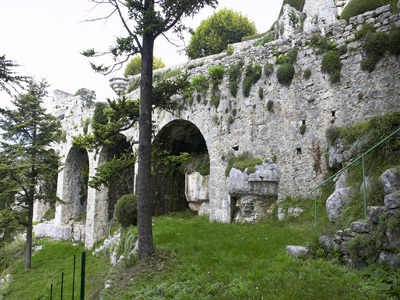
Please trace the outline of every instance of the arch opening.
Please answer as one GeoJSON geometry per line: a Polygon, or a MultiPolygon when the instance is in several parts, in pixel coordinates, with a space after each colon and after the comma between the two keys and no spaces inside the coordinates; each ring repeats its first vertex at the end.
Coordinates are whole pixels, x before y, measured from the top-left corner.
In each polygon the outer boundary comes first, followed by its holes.
{"type": "Polygon", "coordinates": [[[73,146],[68,153],[65,165],[64,174],[64,179],[62,199],[67,205],[67,211],[65,216],[63,216],[66,222],[77,217],[82,216],[86,213],[88,187],[89,167],[89,162],[87,150],[76,146],[73,146]]]}
{"type": "Polygon", "coordinates": [[[193,210],[200,212],[199,207],[206,201],[208,206],[208,178],[210,162],[206,142],[201,132],[193,123],[183,120],[174,120],[163,127],[159,132],[153,142],[152,159],[152,185],[153,211],[154,215],[160,215],[169,212],[173,212],[185,210],[189,207],[193,210]],[[202,169],[204,175],[192,175],[207,178],[195,180],[201,189],[206,190],[201,200],[195,197],[191,197],[190,188],[197,184],[192,180],[188,179],[189,174],[198,174],[199,169],[202,169]]]}

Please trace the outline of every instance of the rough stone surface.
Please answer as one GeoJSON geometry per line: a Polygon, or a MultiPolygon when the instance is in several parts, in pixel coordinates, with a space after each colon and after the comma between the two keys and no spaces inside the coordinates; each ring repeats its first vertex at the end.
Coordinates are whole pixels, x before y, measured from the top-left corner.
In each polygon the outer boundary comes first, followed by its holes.
{"type": "Polygon", "coordinates": [[[391,267],[392,269],[396,269],[400,267],[400,254],[398,253],[389,253],[381,250],[378,261],[380,263],[385,263],[391,267]]]}
{"type": "Polygon", "coordinates": [[[326,251],[331,251],[336,248],[338,248],[338,246],[334,239],[328,236],[323,235],[318,238],[318,240],[320,244],[324,249],[326,251]]]}
{"type": "Polygon", "coordinates": [[[400,190],[400,170],[395,168],[392,168],[387,170],[382,174],[381,179],[385,194],[389,194],[395,192],[396,190],[400,190]]]}
{"type": "Polygon", "coordinates": [[[54,220],[50,221],[46,221],[38,224],[33,227],[33,233],[34,231],[36,237],[50,237],[56,240],[71,240],[72,236],[72,230],[71,226],[61,226],[55,225],[54,220]]]}
{"type": "Polygon", "coordinates": [[[387,195],[384,197],[384,201],[386,209],[395,209],[400,207],[400,192],[394,192],[394,193],[387,195]]]}
{"type": "Polygon", "coordinates": [[[373,224],[364,222],[356,221],[358,222],[352,222],[350,225],[350,227],[354,232],[359,233],[370,233],[374,227],[373,224]]]}
{"type": "Polygon", "coordinates": [[[328,217],[330,221],[331,222],[335,222],[339,217],[343,209],[349,202],[351,198],[350,192],[350,188],[340,188],[342,189],[335,190],[333,194],[328,198],[326,202],[326,206],[328,217]]]}
{"type": "Polygon", "coordinates": [[[286,247],[286,253],[292,257],[294,257],[293,258],[304,257],[308,255],[309,249],[305,247],[301,246],[296,246],[290,245],[286,247]]]}
{"type": "Polygon", "coordinates": [[[379,222],[379,218],[385,211],[385,207],[383,206],[368,206],[367,209],[367,220],[375,224],[376,224],[379,222]]]}

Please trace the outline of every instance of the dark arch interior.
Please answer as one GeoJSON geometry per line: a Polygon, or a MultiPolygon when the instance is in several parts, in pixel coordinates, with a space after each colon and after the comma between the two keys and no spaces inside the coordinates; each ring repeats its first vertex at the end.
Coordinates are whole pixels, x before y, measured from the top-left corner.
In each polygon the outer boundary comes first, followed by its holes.
{"type": "MultiPolygon", "coordinates": [[[[108,185],[108,190],[107,194],[108,204],[107,203],[108,211],[108,222],[114,217],[115,206],[118,200],[124,195],[133,193],[134,179],[134,168],[135,167],[131,166],[126,169],[122,171],[115,177],[110,178],[108,185]]],[[[103,148],[103,156],[102,160],[105,162],[110,161],[114,158],[118,158],[129,149],[130,145],[126,140],[125,136],[119,135],[113,139],[114,143],[115,144],[107,146],[103,148]]]]}
{"type": "MultiPolygon", "coordinates": [[[[153,180],[152,178],[153,192],[152,194],[154,207],[154,214],[158,215],[170,212],[183,210],[188,208],[188,204],[185,195],[185,175],[182,169],[176,169],[172,172],[164,165],[158,166],[153,154],[153,180]]],[[[187,152],[191,155],[208,154],[206,142],[199,129],[191,122],[183,120],[176,120],[169,123],[160,130],[153,143],[153,152],[156,151],[160,152],[166,150],[171,155],[179,155],[183,152],[187,152]]]]}

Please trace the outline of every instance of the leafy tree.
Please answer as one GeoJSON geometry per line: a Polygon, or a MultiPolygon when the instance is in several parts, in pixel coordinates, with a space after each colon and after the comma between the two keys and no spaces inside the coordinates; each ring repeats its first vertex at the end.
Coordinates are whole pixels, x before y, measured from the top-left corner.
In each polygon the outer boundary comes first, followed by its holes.
{"type": "Polygon", "coordinates": [[[27,79],[25,78],[27,77],[16,75],[11,69],[15,67],[16,67],[20,66],[13,61],[5,59],[5,55],[1,55],[3,56],[0,56],[0,91],[3,90],[7,92],[9,94],[11,94],[9,87],[15,89],[15,86],[21,87],[21,82],[27,79]]]}
{"type": "MultiPolygon", "coordinates": [[[[136,191],[138,198],[138,226],[139,258],[151,255],[154,251],[152,228],[151,165],[152,105],[163,104],[153,101],[153,88],[152,83],[154,42],[156,38],[171,29],[176,33],[180,33],[186,28],[181,22],[182,18],[192,16],[207,5],[215,6],[218,2],[217,0],[170,0],[166,1],[146,0],[89,0],[96,4],[107,4],[112,8],[112,12],[104,18],[108,18],[114,14],[119,16],[127,33],[126,37],[117,38],[115,44],[111,48],[110,52],[118,62],[111,67],[100,65],[91,64],[95,71],[108,74],[116,68],[120,67],[134,55],[140,54],[142,59],[141,68],[140,99],[140,105],[138,115],[131,113],[121,101],[109,102],[112,110],[112,104],[116,109],[110,118],[120,115],[124,121],[120,123],[121,129],[126,128],[126,120],[130,120],[130,125],[139,120],[139,139],[137,187],[136,191]],[[122,56],[123,60],[118,60],[122,56]]],[[[98,55],[94,49],[89,49],[81,54],[91,57],[98,55]]],[[[168,85],[168,92],[176,92],[177,86],[168,85]]],[[[154,97],[157,101],[164,98],[167,93],[159,93],[160,98],[154,97]]],[[[134,104],[134,101],[124,101],[125,104],[134,104]]],[[[112,130],[118,130],[113,123],[112,130]]],[[[133,112],[137,113],[136,106],[133,112]]]]}
{"type": "MultiPolygon", "coordinates": [[[[128,77],[130,75],[136,75],[141,73],[141,56],[135,56],[129,63],[125,69],[124,74],[125,77],[128,77]]],[[[153,70],[163,68],[165,67],[165,64],[163,63],[161,58],[157,58],[153,56],[153,70]]]]}
{"type": "Polygon", "coordinates": [[[88,88],[79,88],[75,94],[75,96],[80,96],[84,101],[91,102],[95,100],[96,99],[96,95],[95,91],[87,89],[88,88]]]}
{"type": "Polygon", "coordinates": [[[35,200],[44,201],[55,201],[56,197],[55,191],[43,190],[37,188],[39,184],[43,187],[53,184],[58,171],[59,157],[48,147],[61,136],[60,123],[56,118],[46,113],[42,106],[43,100],[47,93],[47,83],[43,81],[38,83],[30,80],[27,89],[27,93],[16,96],[12,103],[16,109],[0,109],[0,128],[4,131],[1,143],[3,150],[0,156],[0,167],[1,181],[0,202],[3,209],[1,214],[6,216],[15,224],[19,216],[15,216],[12,207],[17,203],[19,208],[27,210],[27,220],[24,224],[27,230],[26,242],[26,256],[25,269],[31,269],[32,229],[33,205],[35,200]]]}
{"type": "Polygon", "coordinates": [[[192,36],[188,48],[188,56],[193,59],[219,53],[226,49],[227,49],[228,44],[239,42],[241,41],[242,37],[255,34],[256,30],[254,23],[249,21],[248,18],[237,12],[225,8],[215,13],[207,19],[203,20],[192,36]]]}

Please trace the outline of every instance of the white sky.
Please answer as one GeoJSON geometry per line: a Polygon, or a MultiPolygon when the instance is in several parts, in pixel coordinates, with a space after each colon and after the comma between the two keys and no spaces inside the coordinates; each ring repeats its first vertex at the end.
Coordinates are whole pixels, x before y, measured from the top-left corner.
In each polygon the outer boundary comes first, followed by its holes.
{"type": "MultiPolygon", "coordinates": [[[[108,97],[116,97],[113,91],[108,84],[109,78],[119,76],[123,73],[123,69],[115,74],[107,76],[94,73],[89,64],[89,59],[79,54],[83,50],[93,48],[97,51],[107,51],[117,36],[125,36],[125,32],[118,18],[107,21],[87,22],[82,21],[103,16],[101,8],[90,10],[94,5],[87,0],[0,0],[0,55],[6,54],[6,58],[17,62],[21,66],[15,69],[19,74],[33,76],[37,79],[45,78],[50,84],[49,92],[58,89],[73,94],[80,88],[84,87],[96,91],[98,101],[103,101],[108,97]]],[[[226,7],[241,13],[254,22],[259,33],[267,31],[278,16],[283,0],[220,0],[217,10],[226,7]]],[[[167,67],[186,62],[188,58],[183,54],[179,55],[176,47],[168,43],[164,37],[160,36],[156,41],[154,55],[161,58],[167,67]]],[[[184,20],[184,23],[195,29],[201,21],[211,15],[215,11],[207,7],[192,19],[184,20]]],[[[0,107],[7,106],[10,98],[5,92],[0,92],[0,107]]],[[[111,60],[104,58],[95,59],[95,63],[100,64],[111,60]]],[[[177,43],[183,44],[169,33],[169,37],[177,43]]],[[[186,44],[190,41],[190,36],[186,37],[186,44]]]]}

